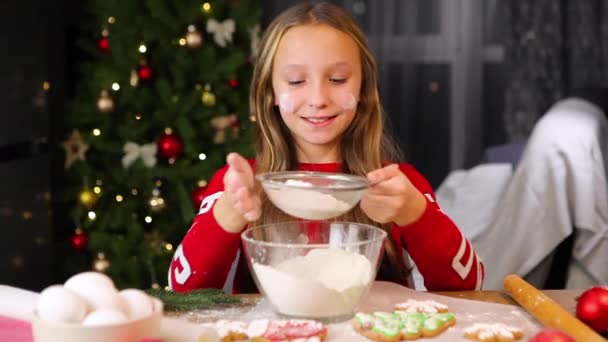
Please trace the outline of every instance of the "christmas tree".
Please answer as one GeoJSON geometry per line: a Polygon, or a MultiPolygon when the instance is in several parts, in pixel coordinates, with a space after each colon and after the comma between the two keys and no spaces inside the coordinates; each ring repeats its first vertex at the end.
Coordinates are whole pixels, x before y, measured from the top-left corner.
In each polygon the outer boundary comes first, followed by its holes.
{"type": "Polygon", "coordinates": [[[62,268],[65,275],[92,269],[105,272],[113,278],[118,287],[165,287],[169,264],[175,249],[188,229],[199,206],[206,183],[217,169],[223,166],[228,152],[233,151],[252,157],[248,95],[253,59],[259,37],[259,8],[251,2],[242,0],[207,2],[159,0],[89,0],[86,9],[95,18],[85,30],[80,45],[89,58],[80,65],[76,91],[65,117],[66,124],[64,140],[66,187],[60,198],[70,209],[70,227],[66,227],[62,268]]]}

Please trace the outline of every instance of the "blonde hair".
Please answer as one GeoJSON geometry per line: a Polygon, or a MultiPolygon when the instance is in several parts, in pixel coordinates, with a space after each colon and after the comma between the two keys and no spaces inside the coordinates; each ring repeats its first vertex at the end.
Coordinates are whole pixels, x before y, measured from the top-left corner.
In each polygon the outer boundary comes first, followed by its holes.
{"type": "MultiPolygon", "coordinates": [[[[281,38],[287,30],[295,26],[311,24],[323,24],[345,33],[353,39],[359,48],[362,70],[362,81],[357,111],[352,122],[343,134],[340,147],[342,172],[362,175],[384,166],[387,161],[392,162],[401,160],[401,152],[385,130],[383,112],[377,85],[377,65],[364,35],[351,16],[339,7],[329,3],[318,2],[316,3],[301,3],[290,8],[274,19],[263,35],[256,58],[250,93],[250,109],[256,122],[254,126],[257,173],[298,169],[298,162],[290,131],[282,120],[275,102],[272,84],[272,73],[274,57],[281,38]]],[[[361,222],[383,227],[387,231],[389,238],[386,245],[386,251],[394,277],[403,282],[408,273],[399,259],[402,255],[396,250],[391,231],[391,225],[381,225],[370,220],[357,205],[353,210],[337,219],[343,221],[361,222]]],[[[267,200],[263,200],[261,219],[256,224],[285,221],[291,219],[267,200]]]]}

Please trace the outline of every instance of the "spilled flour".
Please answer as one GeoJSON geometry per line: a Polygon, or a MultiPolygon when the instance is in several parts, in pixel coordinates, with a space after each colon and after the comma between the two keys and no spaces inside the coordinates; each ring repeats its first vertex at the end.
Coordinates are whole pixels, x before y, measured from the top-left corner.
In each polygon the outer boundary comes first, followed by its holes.
{"type": "Polygon", "coordinates": [[[352,314],[364,293],[367,286],[372,280],[372,268],[368,259],[362,255],[338,249],[313,249],[305,256],[292,258],[283,262],[275,267],[254,263],[253,267],[260,283],[270,302],[283,314],[304,317],[332,317],[352,314]]]}

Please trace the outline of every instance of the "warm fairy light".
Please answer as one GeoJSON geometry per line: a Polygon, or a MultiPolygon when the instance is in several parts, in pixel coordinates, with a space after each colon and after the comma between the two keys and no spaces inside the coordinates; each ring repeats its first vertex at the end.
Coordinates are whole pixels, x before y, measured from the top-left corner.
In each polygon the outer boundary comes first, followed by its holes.
{"type": "Polygon", "coordinates": [[[90,220],[92,221],[96,219],[96,213],[93,211],[89,211],[87,215],[89,219],[90,220]]]}
{"type": "Polygon", "coordinates": [[[199,187],[202,187],[207,186],[207,181],[203,179],[202,179],[200,180],[199,180],[197,184],[198,184],[199,187]]]}
{"type": "Polygon", "coordinates": [[[207,2],[206,2],[201,5],[201,9],[202,11],[207,13],[210,12],[211,8],[211,4],[207,2]]]}
{"type": "Polygon", "coordinates": [[[152,221],[152,217],[150,216],[146,216],[144,219],[146,223],[151,223],[152,221]]]}
{"type": "Polygon", "coordinates": [[[44,90],[48,90],[46,91],[50,90],[50,82],[48,81],[44,81],[42,86],[44,90]]]}
{"type": "Polygon", "coordinates": [[[138,49],[138,50],[140,53],[144,53],[148,50],[147,49],[146,45],[142,44],[141,44],[138,49]]]}
{"type": "Polygon", "coordinates": [[[200,153],[199,156],[198,156],[201,161],[207,160],[206,159],[207,157],[205,153],[200,153]]]}
{"type": "Polygon", "coordinates": [[[178,45],[185,46],[186,44],[187,43],[185,38],[180,38],[178,42],[180,44],[178,45]]]}
{"type": "Polygon", "coordinates": [[[94,193],[96,194],[100,194],[101,192],[101,188],[99,186],[95,186],[93,189],[94,193]]]}
{"type": "Polygon", "coordinates": [[[165,249],[168,251],[172,251],[173,249],[173,245],[169,243],[168,242],[165,246],[165,249]]]}
{"type": "Polygon", "coordinates": [[[121,195],[116,195],[115,199],[116,199],[117,202],[122,202],[123,200],[123,196],[121,195]]]}
{"type": "Polygon", "coordinates": [[[138,194],[138,189],[136,188],[132,188],[131,193],[133,196],[139,195],[138,194]]]}
{"type": "Polygon", "coordinates": [[[118,83],[114,82],[111,87],[113,87],[111,88],[115,91],[118,91],[120,89],[120,85],[118,83]]]}
{"type": "Polygon", "coordinates": [[[137,120],[141,120],[142,116],[142,115],[138,113],[136,114],[135,115],[135,119],[137,120]]]}
{"type": "Polygon", "coordinates": [[[94,128],[92,132],[94,136],[100,136],[101,134],[101,130],[97,128],[94,128]]]}
{"type": "Polygon", "coordinates": [[[108,18],[108,23],[113,24],[114,24],[116,20],[115,17],[111,16],[108,18]]]}
{"type": "Polygon", "coordinates": [[[33,217],[33,213],[30,211],[27,210],[22,212],[22,216],[24,220],[29,220],[33,217]]]}

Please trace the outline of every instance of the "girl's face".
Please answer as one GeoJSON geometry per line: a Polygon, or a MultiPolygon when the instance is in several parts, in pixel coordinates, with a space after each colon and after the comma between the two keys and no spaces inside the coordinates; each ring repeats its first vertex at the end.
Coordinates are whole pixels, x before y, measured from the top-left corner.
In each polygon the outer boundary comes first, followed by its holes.
{"type": "Polygon", "coordinates": [[[278,46],[274,59],[272,78],[275,100],[275,105],[279,106],[281,117],[291,132],[295,140],[298,157],[301,162],[339,161],[339,142],[341,136],[352,121],[356,112],[362,80],[359,49],[354,40],[344,33],[329,26],[321,24],[313,24],[293,27],[285,32],[278,46]]]}

